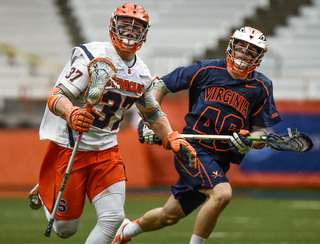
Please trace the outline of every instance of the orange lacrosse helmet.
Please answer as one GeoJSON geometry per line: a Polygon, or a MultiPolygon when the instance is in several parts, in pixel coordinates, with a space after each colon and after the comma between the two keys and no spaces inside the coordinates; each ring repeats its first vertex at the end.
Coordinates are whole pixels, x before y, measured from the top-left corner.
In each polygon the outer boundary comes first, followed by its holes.
{"type": "Polygon", "coordinates": [[[251,27],[245,26],[236,31],[231,35],[229,43],[226,52],[227,53],[226,60],[228,68],[239,75],[243,75],[248,74],[254,71],[256,67],[260,65],[265,52],[267,51],[267,43],[265,35],[261,31],[251,27]]]}
{"type": "Polygon", "coordinates": [[[110,37],[114,45],[121,50],[130,52],[134,52],[140,49],[142,45],[146,40],[147,33],[150,27],[149,16],[143,7],[135,4],[129,3],[125,3],[117,8],[113,13],[110,20],[109,31],[110,37]]]}

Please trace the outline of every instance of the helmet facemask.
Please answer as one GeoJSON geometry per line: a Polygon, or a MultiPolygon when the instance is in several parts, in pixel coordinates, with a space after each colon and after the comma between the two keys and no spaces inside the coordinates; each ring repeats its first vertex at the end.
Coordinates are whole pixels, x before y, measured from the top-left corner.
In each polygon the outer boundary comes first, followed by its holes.
{"type": "Polygon", "coordinates": [[[250,70],[260,65],[261,62],[264,55],[264,50],[252,44],[242,41],[235,39],[231,40],[230,41],[230,49],[228,52],[228,54],[236,67],[239,68],[239,71],[246,69],[246,70],[250,70]]]}
{"type": "Polygon", "coordinates": [[[146,41],[146,38],[148,30],[148,24],[134,18],[128,17],[119,16],[115,16],[111,22],[111,30],[112,34],[114,34],[126,51],[135,51],[139,49],[141,47],[142,43],[146,41]]]}
{"type": "Polygon", "coordinates": [[[259,66],[265,53],[267,49],[265,37],[260,31],[250,27],[244,27],[234,33],[231,37],[228,45],[227,52],[227,66],[234,72],[240,75],[245,75],[250,73],[254,71],[257,66],[259,66]]]}

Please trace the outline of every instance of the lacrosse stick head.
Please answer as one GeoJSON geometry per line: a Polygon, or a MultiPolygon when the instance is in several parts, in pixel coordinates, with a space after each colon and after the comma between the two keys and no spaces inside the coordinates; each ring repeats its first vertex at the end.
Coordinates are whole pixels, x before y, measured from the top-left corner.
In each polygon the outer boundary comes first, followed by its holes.
{"type": "Polygon", "coordinates": [[[268,135],[267,142],[266,141],[267,145],[268,146],[276,150],[285,151],[292,151],[300,153],[304,153],[312,149],[313,145],[313,143],[310,137],[304,133],[299,132],[291,133],[291,132],[287,134],[289,135],[281,135],[283,136],[277,135],[268,135]]]}
{"type": "Polygon", "coordinates": [[[86,104],[92,107],[99,103],[101,101],[103,92],[108,82],[109,81],[115,77],[116,73],[117,72],[115,67],[110,60],[100,57],[102,58],[96,58],[90,61],[89,65],[88,63],[89,83],[87,89],[84,96],[86,104]]]}

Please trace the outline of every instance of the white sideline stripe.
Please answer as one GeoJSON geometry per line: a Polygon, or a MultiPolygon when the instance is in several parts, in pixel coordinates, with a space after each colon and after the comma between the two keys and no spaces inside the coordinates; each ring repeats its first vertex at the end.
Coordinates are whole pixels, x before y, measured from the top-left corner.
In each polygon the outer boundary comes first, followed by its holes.
{"type": "Polygon", "coordinates": [[[253,220],[256,221],[258,221],[252,217],[243,216],[227,217],[225,216],[224,218],[219,221],[227,221],[225,222],[229,221],[235,223],[244,224],[252,222],[253,220]]]}
{"type": "Polygon", "coordinates": [[[320,210],[320,201],[300,200],[296,200],[291,203],[291,208],[294,209],[303,209],[316,210],[320,210]]]}
{"type": "MultiPolygon", "coordinates": [[[[217,232],[213,231],[211,235],[210,234],[209,239],[222,238],[229,237],[238,238],[244,236],[244,234],[239,232],[217,232]]],[[[185,237],[186,235],[190,235],[190,232],[184,231],[180,231],[182,232],[178,232],[170,234],[171,236],[180,237],[185,237]]]]}
{"type": "Polygon", "coordinates": [[[230,237],[232,236],[234,238],[238,238],[243,236],[245,235],[239,232],[213,232],[210,236],[209,238],[211,239],[212,237],[212,239],[217,238],[221,238],[230,237]]]}

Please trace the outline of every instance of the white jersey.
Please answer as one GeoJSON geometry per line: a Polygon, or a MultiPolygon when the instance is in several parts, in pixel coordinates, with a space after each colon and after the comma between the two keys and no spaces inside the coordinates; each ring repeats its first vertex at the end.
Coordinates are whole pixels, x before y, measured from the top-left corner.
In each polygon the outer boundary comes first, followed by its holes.
{"type": "MultiPolygon", "coordinates": [[[[153,96],[153,86],[149,69],[137,55],[132,67],[128,67],[115,50],[111,43],[107,42],[93,42],[87,44],[81,45],[72,49],[72,54],[70,60],[61,73],[57,81],[56,86],[60,84],[64,85],[75,98],[72,102],[76,106],[85,107],[84,94],[88,85],[88,76],[87,65],[93,58],[104,57],[110,60],[116,68],[117,74],[114,80],[118,84],[118,88],[109,89],[104,91],[102,101],[93,108],[100,112],[100,116],[92,113],[95,117],[93,124],[88,132],[84,132],[79,146],[79,150],[86,151],[96,151],[108,149],[118,144],[117,139],[117,134],[119,130],[119,126],[125,111],[131,107],[136,101],[147,107],[152,107],[156,106],[156,102],[153,96]]],[[[40,127],[40,140],[48,139],[63,147],[72,148],[76,139],[78,132],[71,130],[67,125],[66,121],[58,116],[54,115],[46,106],[45,112],[40,127]]]]}

